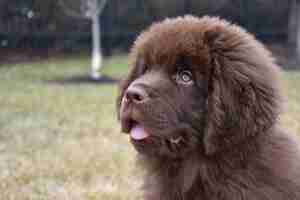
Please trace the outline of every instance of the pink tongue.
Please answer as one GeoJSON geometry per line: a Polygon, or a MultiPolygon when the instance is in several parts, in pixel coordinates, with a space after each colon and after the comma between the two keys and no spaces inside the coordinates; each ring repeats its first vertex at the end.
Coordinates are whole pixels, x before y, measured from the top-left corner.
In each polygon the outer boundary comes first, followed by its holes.
{"type": "Polygon", "coordinates": [[[130,132],[131,137],[136,140],[141,140],[147,138],[149,135],[144,128],[140,125],[137,125],[133,126],[130,132]]]}

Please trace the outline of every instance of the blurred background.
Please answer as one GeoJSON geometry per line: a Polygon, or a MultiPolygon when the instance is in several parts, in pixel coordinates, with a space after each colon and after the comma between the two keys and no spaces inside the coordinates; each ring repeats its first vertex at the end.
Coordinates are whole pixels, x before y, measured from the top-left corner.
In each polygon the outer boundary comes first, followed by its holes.
{"type": "Polygon", "coordinates": [[[139,188],[143,172],[134,164],[135,152],[129,143],[127,136],[120,133],[115,107],[115,99],[117,95],[117,83],[129,70],[128,52],[135,38],[150,24],[167,18],[190,14],[201,17],[205,15],[218,16],[240,25],[253,34],[271,50],[282,69],[282,89],[286,97],[286,108],[280,119],[281,124],[292,132],[300,134],[300,0],[256,0],[250,1],[234,0],[69,0],[0,0],[0,200],[55,200],[91,200],[98,199],[119,200],[140,199],[139,188]]]}

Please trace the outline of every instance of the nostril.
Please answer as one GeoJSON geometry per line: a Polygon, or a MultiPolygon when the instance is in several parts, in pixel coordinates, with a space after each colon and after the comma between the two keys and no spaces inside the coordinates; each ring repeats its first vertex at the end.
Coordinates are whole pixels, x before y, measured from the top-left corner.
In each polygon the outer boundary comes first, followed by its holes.
{"type": "Polygon", "coordinates": [[[126,95],[125,95],[127,100],[132,101],[130,102],[140,103],[145,101],[148,97],[147,93],[142,89],[141,88],[133,87],[129,87],[127,90],[126,95]]]}
{"type": "Polygon", "coordinates": [[[144,98],[140,96],[140,94],[135,93],[133,94],[132,95],[132,99],[138,101],[142,101],[143,99],[144,98]]]}
{"type": "Polygon", "coordinates": [[[130,101],[136,102],[140,102],[143,101],[143,97],[138,93],[132,91],[128,91],[126,94],[126,98],[130,101]]]}

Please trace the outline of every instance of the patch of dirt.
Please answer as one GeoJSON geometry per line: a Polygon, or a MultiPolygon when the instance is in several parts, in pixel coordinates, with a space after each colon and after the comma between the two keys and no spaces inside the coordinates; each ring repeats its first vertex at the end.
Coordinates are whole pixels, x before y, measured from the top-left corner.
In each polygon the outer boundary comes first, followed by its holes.
{"type": "Polygon", "coordinates": [[[102,75],[99,79],[95,79],[91,78],[88,74],[84,75],[80,75],[63,78],[59,79],[51,80],[47,80],[48,83],[59,84],[64,85],[68,85],[85,84],[116,84],[120,81],[119,80],[108,76],[102,75]]]}

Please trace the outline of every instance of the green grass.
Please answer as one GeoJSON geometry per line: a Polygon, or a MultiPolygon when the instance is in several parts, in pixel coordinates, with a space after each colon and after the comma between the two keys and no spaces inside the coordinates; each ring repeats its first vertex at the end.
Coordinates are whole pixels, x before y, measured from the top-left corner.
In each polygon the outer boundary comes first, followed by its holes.
{"type": "MultiPolygon", "coordinates": [[[[128,138],[119,131],[119,126],[116,119],[115,102],[117,91],[117,85],[77,84],[58,84],[50,81],[88,73],[89,61],[85,56],[75,58],[59,59],[51,59],[40,62],[20,64],[13,66],[0,66],[0,73],[0,200],[62,200],[66,199],[79,200],[128,200],[139,199],[138,187],[141,180],[141,173],[135,168],[134,157],[135,152],[128,142],[128,138]]],[[[284,92],[288,95],[287,113],[281,116],[283,125],[292,131],[300,133],[300,72],[284,72],[282,75],[284,92]]],[[[114,77],[120,77],[129,70],[126,56],[119,56],[106,60],[105,64],[104,73],[114,77]]]]}

